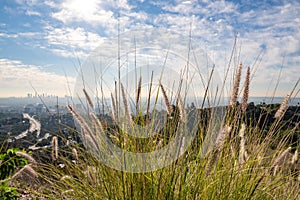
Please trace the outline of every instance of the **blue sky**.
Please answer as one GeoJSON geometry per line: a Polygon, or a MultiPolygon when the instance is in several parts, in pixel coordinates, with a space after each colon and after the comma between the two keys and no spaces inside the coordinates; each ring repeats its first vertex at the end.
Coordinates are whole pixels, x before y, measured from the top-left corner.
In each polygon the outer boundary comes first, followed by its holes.
{"type": "Polygon", "coordinates": [[[41,1],[35,0],[0,0],[0,97],[15,96],[24,96],[28,93],[34,93],[30,83],[40,93],[44,93],[62,96],[68,94],[67,83],[72,87],[75,81],[79,64],[78,59],[82,62],[98,47],[108,38],[116,37],[118,33],[118,21],[120,25],[119,29],[121,33],[135,29],[156,28],[166,28],[187,36],[192,28],[192,37],[201,44],[212,60],[216,65],[221,74],[227,65],[233,45],[235,35],[238,34],[238,47],[242,46],[239,60],[246,66],[251,66],[254,72],[251,87],[250,96],[261,96],[272,95],[282,66],[282,70],[276,96],[286,96],[300,76],[300,4],[298,0],[227,1],[189,0],[168,0],[164,1],[150,0],[48,0],[41,1]],[[254,61],[259,57],[259,62],[254,61]]]}

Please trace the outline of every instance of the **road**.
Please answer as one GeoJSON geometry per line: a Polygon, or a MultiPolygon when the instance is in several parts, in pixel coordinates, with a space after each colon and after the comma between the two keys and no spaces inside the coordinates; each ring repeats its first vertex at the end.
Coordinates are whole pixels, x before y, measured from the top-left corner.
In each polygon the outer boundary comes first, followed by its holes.
{"type": "Polygon", "coordinates": [[[27,113],[23,113],[23,118],[25,118],[29,119],[30,125],[29,129],[23,132],[14,138],[18,139],[17,140],[22,138],[26,136],[27,136],[28,133],[34,133],[32,132],[37,131],[37,138],[39,137],[41,129],[41,125],[40,122],[39,122],[32,117],[28,114],[27,113]]]}

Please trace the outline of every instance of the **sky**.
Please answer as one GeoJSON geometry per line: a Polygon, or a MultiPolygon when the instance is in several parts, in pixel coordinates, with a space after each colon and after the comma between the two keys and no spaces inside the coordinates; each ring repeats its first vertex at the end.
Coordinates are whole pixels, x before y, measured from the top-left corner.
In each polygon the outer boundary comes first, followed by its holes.
{"type": "MultiPolygon", "coordinates": [[[[205,0],[76,0],[0,0],[0,97],[25,96],[29,93],[34,93],[63,96],[71,95],[80,67],[85,61],[96,49],[104,51],[101,45],[120,34],[133,30],[156,29],[168,29],[187,37],[191,36],[203,49],[215,65],[220,74],[224,74],[229,61],[234,42],[237,36],[237,62],[242,62],[244,66],[243,77],[246,72],[246,67],[250,65],[252,75],[250,90],[250,96],[285,96],[290,93],[300,76],[300,2],[296,0],[263,0],[259,1],[237,0],[217,0],[211,1],[205,0]]],[[[299,86],[295,92],[299,91],[299,86]]]]}

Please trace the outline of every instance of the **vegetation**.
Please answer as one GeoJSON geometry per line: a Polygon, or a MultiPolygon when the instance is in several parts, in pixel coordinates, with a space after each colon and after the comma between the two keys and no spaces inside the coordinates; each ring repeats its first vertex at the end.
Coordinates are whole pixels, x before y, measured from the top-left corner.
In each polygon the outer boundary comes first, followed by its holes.
{"type": "Polygon", "coordinates": [[[76,146],[69,146],[69,153],[73,148],[73,154],[71,158],[61,157],[59,162],[66,164],[62,169],[56,164],[50,164],[42,165],[39,172],[42,178],[47,183],[42,196],[52,199],[154,199],[299,199],[299,161],[297,160],[299,145],[295,148],[290,148],[289,138],[295,133],[296,129],[281,129],[282,125],[279,121],[275,121],[271,126],[277,126],[262,137],[260,127],[249,127],[239,120],[231,123],[231,132],[224,131],[226,140],[218,140],[219,144],[215,146],[214,150],[203,157],[199,156],[199,149],[192,147],[174,163],[164,168],[152,172],[138,173],[131,173],[115,170],[106,166],[101,162],[90,152],[76,146]],[[285,132],[285,137],[278,141],[274,140],[280,132],[285,132]],[[230,133],[234,133],[232,139],[228,138],[230,133]],[[277,146],[271,145],[276,141],[277,146]]]}
{"type": "Polygon", "coordinates": [[[4,153],[0,154],[0,183],[1,181],[0,190],[0,198],[4,200],[6,200],[17,199],[18,193],[17,188],[9,186],[8,182],[15,173],[19,169],[24,167],[28,162],[26,158],[25,158],[20,155],[20,151],[22,155],[22,153],[19,149],[15,148],[16,149],[9,149],[4,153]]]}
{"type": "MultiPolygon", "coordinates": [[[[140,152],[152,150],[163,141],[166,146],[173,135],[166,130],[174,132],[185,114],[190,121],[189,115],[192,111],[179,108],[180,120],[166,124],[163,134],[148,140],[135,140],[119,127],[105,127],[102,123],[93,113],[89,113],[91,117],[89,120],[83,118],[69,105],[70,111],[81,125],[87,136],[83,143],[90,142],[91,151],[87,151],[86,148],[71,144],[63,149],[59,149],[56,142],[57,138],[53,139],[52,164],[40,164],[37,170],[41,180],[44,184],[36,195],[49,199],[299,199],[300,186],[299,181],[299,163],[298,159],[299,145],[298,137],[299,133],[299,123],[298,116],[288,111],[287,102],[291,95],[289,95],[282,104],[271,107],[265,106],[254,108],[244,102],[240,104],[236,103],[237,98],[233,97],[226,110],[227,114],[223,127],[220,131],[211,151],[204,153],[202,148],[203,140],[208,133],[210,122],[207,118],[213,113],[212,109],[198,109],[196,113],[201,113],[206,119],[193,122],[195,127],[198,127],[197,136],[191,147],[177,160],[164,168],[140,173],[134,173],[117,170],[107,166],[100,160],[97,154],[100,150],[97,144],[101,144],[102,133],[107,133],[108,138],[114,143],[128,150],[140,152]],[[259,109],[260,115],[256,117],[252,109],[259,109]],[[291,115],[289,119],[283,120],[286,114],[291,115]]],[[[170,105],[165,95],[166,111],[176,119],[176,111],[170,105]]],[[[139,124],[145,124],[147,118],[139,116],[139,124]]],[[[134,127],[137,122],[134,117],[130,123],[134,127]]],[[[237,90],[233,91],[234,95],[238,94],[237,90]]],[[[179,103],[175,106],[180,107],[179,103]]]]}
{"type": "MultiPolygon", "coordinates": [[[[171,105],[163,84],[158,85],[166,107],[167,119],[163,127],[155,136],[145,139],[134,138],[128,132],[133,130],[138,134],[143,134],[138,127],[147,125],[156,126],[151,121],[151,117],[160,117],[162,113],[158,110],[144,115],[138,111],[136,116],[131,116],[127,109],[129,107],[122,83],[119,84],[121,98],[112,95],[112,124],[108,125],[93,112],[94,105],[86,91],[83,89],[88,105],[86,117],[79,114],[72,106],[68,105],[70,111],[81,127],[81,134],[82,144],[70,143],[67,139],[54,136],[52,140],[52,149],[47,163],[40,162],[31,166],[35,171],[32,176],[38,178],[39,186],[38,191],[33,183],[29,189],[30,193],[42,199],[205,199],[299,199],[300,183],[300,164],[298,158],[300,148],[299,139],[299,123],[298,106],[292,111],[288,109],[288,102],[292,97],[299,80],[281,105],[263,105],[256,107],[247,103],[248,99],[250,79],[250,68],[247,69],[246,78],[244,86],[242,104],[237,103],[239,92],[243,65],[235,65],[236,71],[229,105],[225,107],[195,108],[185,109],[180,92],[176,97],[176,105],[171,105]],[[116,169],[107,165],[108,151],[105,141],[132,152],[151,152],[169,145],[177,134],[187,135],[191,128],[196,131],[196,136],[190,146],[175,161],[170,164],[155,170],[148,170],[135,172],[116,169]],[[214,117],[221,109],[225,110],[226,115],[220,126],[220,130],[211,128],[215,125],[214,117]],[[125,118],[120,121],[117,106],[121,104],[125,107],[125,118]],[[213,136],[212,143],[205,149],[205,138],[213,136]],[[126,123],[128,128],[120,126],[120,122],[126,123]],[[117,101],[122,98],[122,102],[117,101]]],[[[135,105],[139,105],[141,85],[138,84],[135,105]]],[[[111,152],[110,157],[117,157],[116,152],[111,152]]],[[[147,159],[139,163],[147,164],[147,159]]],[[[119,162],[124,165],[124,160],[119,162]]],[[[206,93],[204,100],[208,98],[206,93]]],[[[137,161],[132,157],[132,161],[137,161]]]]}

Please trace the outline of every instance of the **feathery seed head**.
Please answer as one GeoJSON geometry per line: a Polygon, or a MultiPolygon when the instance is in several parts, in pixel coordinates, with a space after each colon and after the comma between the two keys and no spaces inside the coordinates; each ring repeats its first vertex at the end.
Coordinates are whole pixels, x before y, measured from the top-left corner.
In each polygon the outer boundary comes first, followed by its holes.
{"type": "Polygon", "coordinates": [[[15,180],[22,181],[28,183],[33,183],[36,178],[38,178],[38,176],[34,169],[31,166],[31,164],[28,164],[26,165],[16,173],[13,175],[12,179],[15,180]]]}
{"type": "Polygon", "coordinates": [[[129,108],[126,96],[124,87],[122,83],[121,84],[121,89],[123,102],[125,111],[125,114],[129,124],[132,124],[132,120],[129,110],[129,108]]]}
{"type": "Polygon", "coordinates": [[[230,100],[230,104],[231,106],[235,106],[237,101],[238,96],[239,88],[241,77],[242,67],[243,67],[242,63],[240,64],[235,76],[234,84],[233,89],[230,100]]]}
{"type": "Polygon", "coordinates": [[[56,136],[53,136],[52,141],[52,160],[54,161],[58,159],[58,140],[56,136]]]}
{"type": "Polygon", "coordinates": [[[245,163],[247,155],[245,148],[245,138],[244,138],[246,126],[244,123],[242,123],[241,128],[239,132],[239,135],[241,139],[240,140],[240,144],[239,159],[239,163],[241,164],[245,163]]]}
{"type": "Polygon", "coordinates": [[[291,163],[294,164],[298,161],[298,153],[299,155],[298,150],[297,148],[293,155],[291,163]]]}
{"type": "Polygon", "coordinates": [[[180,117],[181,121],[185,122],[186,120],[186,114],[183,103],[179,94],[178,98],[178,102],[177,102],[180,114],[180,117]]]}
{"type": "Polygon", "coordinates": [[[90,97],[85,89],[83,89],[84,94],[90,107],[93,109],[94,107],[93,103],[90,97]]]}
{"type": "Polygon", "coordinates": [[[67,107],[73,116],[79,123],[82,129],[88,133],[92,133],[92,132],[89,125],[87,123],[73,108],[71,105],[67,105],[67,107]]]}
{"type": "Polygon", "coordinates": [[[136,112],[138,113],[139,106],[139,102],[141,93],[142,80],[142,76],[141,78],[140,76],[137,90],[136,101],[136,112]]]}
{"type": "Polygon", "coordinates": [[[290,97],[291,96],[287,95],[281,104],[279,108],[275,114],[274,118],[278,119],[282,118],[286,111],[288,107],[288,102],[290,97]]]}
{"type": "Polygon", "coordinates": [[[75,160],[79,160],[78,154],[76,148],[72,148],[72,153],[75,160]]]}
{"type": "Polygon", "coordinates": [[[278,156],[277,157],[273,163],[270,169],[272,172],[275,168],[275,167],[280,165],[283,164],[284,161],[287,154],[290,152],[291,148],[292,147],[289,147],[278,156]]]}
{"type": "Polygon", "coordinates": [[[117,115],[116,104],[113,94],[111,92],[111,97],[112,107],[112,111],[113,119],[116,120],[117,119],[117,115]]]}
{"type": "Polygon", "coordinates": [[[231,127],[227,125],[225,125],[218,135],[217,139],[216,140],[215,146],[220,149],[222,149],[224,145],[226,136],[228,135],[231,130],[231,127]]]}
{"type": "Polygon", "coordinates": [[[244,139],[244,136],[246,127],[245,123],[242,123],[241,128],[239,132],[239,136],[244,139]]]}
{"type": "Polygon", "coordinates": [[[35,159],[30,155],[26,153],[21,151],[17,151],[16,154],[21,156],[27,159],[29,163],[35,163],[33,164],[37,163],[35,159]]]}
{"type": "Polygon", "coordinates": [[[166,107],[168,115],[172,115],[170,114],[174,111],[173,110],[172,106],[171,106],[166,93],[165,89],[161,83],[160,86],[162,91],[163,97],[166,107]]]}
{"type": "Polygon", "coordinates": [[[243,95],[242,108],[242,112],[245,113],[247,108],[249,93],[250,77],[250,66],[249,68],[248,66],[247,71],[245,82],[245,86],[243,95]]]}

